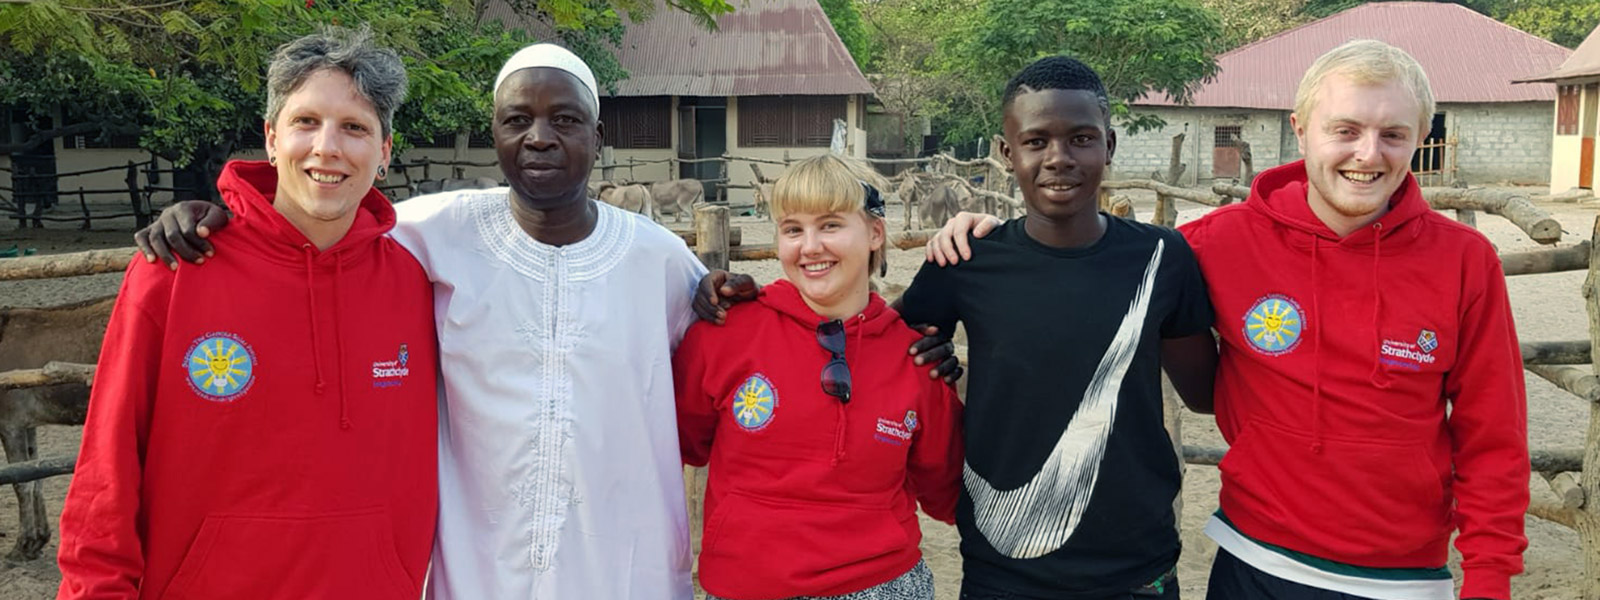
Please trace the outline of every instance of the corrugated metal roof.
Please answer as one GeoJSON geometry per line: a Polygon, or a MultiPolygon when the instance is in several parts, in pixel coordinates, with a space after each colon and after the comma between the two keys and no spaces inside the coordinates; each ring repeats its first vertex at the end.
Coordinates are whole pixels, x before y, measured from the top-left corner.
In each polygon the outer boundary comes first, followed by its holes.
{"type": "MultiPolygon", "coordinates": [[[[1382,2],[1362,5],[1241,47],[1218,57],[1219,75],[1195,94],[1191,106],[1292,110],[1295,92],[1305,71],[1322,54],[1347,41],[1360,38],[1378,39],[1405,50],[1418,60],[1428,74],[1436,101],[1443,103],[1479,103],[1551,101],[1556,97],[1553,85],[1513,85],[1513,80],[1548,72],[1565,61],[1572,51],[1455,4],[1422,2],[1382,2]]],[[[1166,96],[1161,94],[1134,102],[1138,105],[1177,105],[1166,96]]]]}
{"type": "Polygon", "coordinates": [[[1554,71],[1521,80],[1518,82],[1552,82],[1564,79],[1600,75],[1600,26],[1593,30],[1573,53],[1554,71]]]}
{"type": "MultiPolygon", "coordinates": [[[[630,23],[615,56],[631,77],[617,83],[617,96],[679,95],[684,96],[814,95],[871,94],[875,92],[838,37],[816,0],[751,0],[746,4],[734,3],[735,10],[717,19],[718,31],[707,31],[685,12],[659,7],[649,21],[630,23]]],[[[531,30],[547,29],[516,13],[502,0],[494,0],[486,9],[486,16],[513,25],[519,23],[531,30]]]]}

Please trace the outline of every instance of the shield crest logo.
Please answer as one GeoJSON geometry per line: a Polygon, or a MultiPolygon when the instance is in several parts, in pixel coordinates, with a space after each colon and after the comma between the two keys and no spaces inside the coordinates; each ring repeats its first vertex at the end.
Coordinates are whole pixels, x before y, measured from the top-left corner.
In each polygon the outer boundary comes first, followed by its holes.
{"type": "Polygon", "coordinates": [[[1438,340],[1436,334],[1432,330],[1422,329],[1416,342],[1420,349],[1426,353],[1430,353],[1438,347],[1438,340]]]}

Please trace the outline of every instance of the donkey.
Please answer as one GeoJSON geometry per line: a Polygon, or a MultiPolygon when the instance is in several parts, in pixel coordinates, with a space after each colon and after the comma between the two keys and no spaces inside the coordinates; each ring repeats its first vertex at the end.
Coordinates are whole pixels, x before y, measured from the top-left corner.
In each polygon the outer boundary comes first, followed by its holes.
{"type": "MultiPolygon", "coordinates": [[[[52,360],[92,364],[96,363],[115,295],[51,308],[0,308],[0,372],[16,369],[40,368],[52,360]]],[[[37,459],[36,427],[43,424],[80,425],[84,423],[89,399],[89,387],[79,382],[0,391],[0,441],[9,463],[37,459]]],[[[52,534],[45,508],[41,481],[13,484],[18,499],[21,532],[7,559],[15,561],[39,559],[52,534]]]]}

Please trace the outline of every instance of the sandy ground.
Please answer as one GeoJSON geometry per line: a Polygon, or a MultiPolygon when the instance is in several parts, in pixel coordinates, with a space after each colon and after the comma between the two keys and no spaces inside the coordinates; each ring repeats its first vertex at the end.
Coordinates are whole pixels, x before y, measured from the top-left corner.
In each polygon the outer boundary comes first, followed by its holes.
{"type": "MultiPolygon", "coordinates": [[[[1519,333],[1523,340],[1562,340],[1587,338],[1587,323],[1580,293],[1584,272],[1515,277],[1508,283],[1519,333]]],[[[1528,516],[1527,523],[1530,547],[1526,555],[1527,572],[1513,580],[1513,596],[1519,600],[1571,600],[1577,597],[1582,568],[1576,532],[1528,516]]],[[[1207,572],[1216,546],[1200,532],[1207,516],[1217,508],[1218,474],[1213,467],[1189,466],[1183,488],[1182,538],[1185,549],[1179,571],[1183,597],[1193,600],[1204,598],[1207,572]]],[[[1583,442],[1589,411],[1576,398],[1529,374],[1529,438],[1533,448],[1578,448],[1583,442]]],[[[30,282],[0,282],[0,306],[49,306],[116,292],[121,275],[110,275],[30,282]]],[[[14,231],[9,224],[0,224],[0,251],[14,244],[37,248],[41,254],[130,245],[130,227],[89,232],[62,229],[14,231]]],[[[0,598],[11,600],[52,599],[59,575],[53,560],[57,547],[53,539],[44,558],[20,564],[0,562],[0,598]]],[[[925,519],[923,550],[936,575],[938,599],[956,599],[961,572],[955,528],[925,519]]],[[[1570,245],[1589,236],[1598,210],[1594,205],[1542,203],[1562,224],[1568,235],[1561,245],[1570,245]]],[[[1479,226],[1503,252],[1538,247],[1506,220],[1480,214],[1479,226]]],[[[75,453],[81,429],[74,427],[42,427],[38,443],[42,457],[75,453]]],[[[1218,447],[1225,445],[1209,416],[1188,414],[1183,418],[1183,433],[1187,444],[1218,447]]],[[[0,493],[0,555],[14,542],[18,524],[16,499],[12,493],[0,493]]],[[[891,251],[887,282],[907,284],[921,262],[921,251],[891,251]]],[[[44,485],[53,528],[71,476],[48,479],[44,485]]],[[[735,221],[750,244],[771,239],[771,225],[740,216],[735,221]]],[[[782,275],[776,261],[735,264],[764,283],[782,275]]],[[[1210,209],[1180,202],[1180,223],[1197,218],[1210,209]]],[[[1153,197],[1135,197],[1136,216],[1147,221],[1153,206],[1153,197]]],[[[1532,491],[1535,497],[1550,497],[1550,492],[1536,476],[1532,491]]],[[[890,227],[897,230],[901,224],[897,206],[890,206],[890,227]]]]}

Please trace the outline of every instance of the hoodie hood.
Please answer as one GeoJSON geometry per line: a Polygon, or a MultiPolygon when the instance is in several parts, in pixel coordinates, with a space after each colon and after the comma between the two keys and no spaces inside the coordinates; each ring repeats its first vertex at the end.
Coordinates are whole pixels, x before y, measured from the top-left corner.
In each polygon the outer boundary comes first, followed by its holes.
{"type": "MultiPolygon", "coordinates": [[[[808,329],[813,329],[829,319],[820,316],[804,301],[797,287],[785,279],[779,279],[761,290],[758,301],[808,329]]],[[[891,326],[905,327],[899,324],[899,316],[877,293],[869,293],[868,304],[860,314],[844,320],[848,340],[858,340],[862,335],[877,336],[891,326]]]]}
{"type": "Polygon", "coordinates": [[[1254,180],[1246,206],[1284,227],[1307,234],[1295,247],[1309,250],[1311,239],[1317,239],[1336,245],[1351,247],[1374,245],[1381,237],[1385,241],[1390,241],[1416,219],[1432,210],[1421,194],[1421,189],[1413,176],[1407,173],[1401,185],[1390,198],[1388,211],[1374,222],[1342,238],[1318,218],[1310,207],[1308,199],[1309,183],[1303,159],[1265,171],[1254,180]]]}
{"type": "MultiPolygon", "coordinates": [[[[273,207],[277,186],[277,172],[274,166],[264,161],[231,161],[225,165],[217,185],[225,203],[234,215],[228,230],[245,234],[262,245],[259,249],[268,257],[302,263],[304,246],[310,243],[309,239],[273,207]]],[[[370,188],[361,201],[350,230],[334,245],[325,250],[317,250],[313,244],[314,255],[342,255],[347,260],[355,259],[360,253],[350,251],[371,248],[370,242],[392,229],[396,221],[396,214],[389,200],[377,188],[370,188]]]]}
{"type": "MultiPolygon", "coordinates": [[[[345,266],[371,257],[378,249],[377,239],[395,226],[396,214],[387,197],[372,187],[361,200],[351,227],[339,241],[325,250],[320,249],[272,206],[277,187],[277,170],[266,161],[232,161],[225,166],[217,187],[234,215],[226,232],[239,238],[238,243],[256,256],[287,267],[303,269],[309,317],[310,344],[315,368],[315,392],[320,395],[328,391],[322,351],[323,338],[318,323],[323,312],[329,312],[334,330],[333,367],[345,364],[345,355],[340,327],[344,299],[340,288],[345,266]],[[319,301],[317,290],[318,277],[331,277],[332,296],[319,301]]],[[[351,429],[345,377],[339,376],[340,428],[351,429]]]]}

